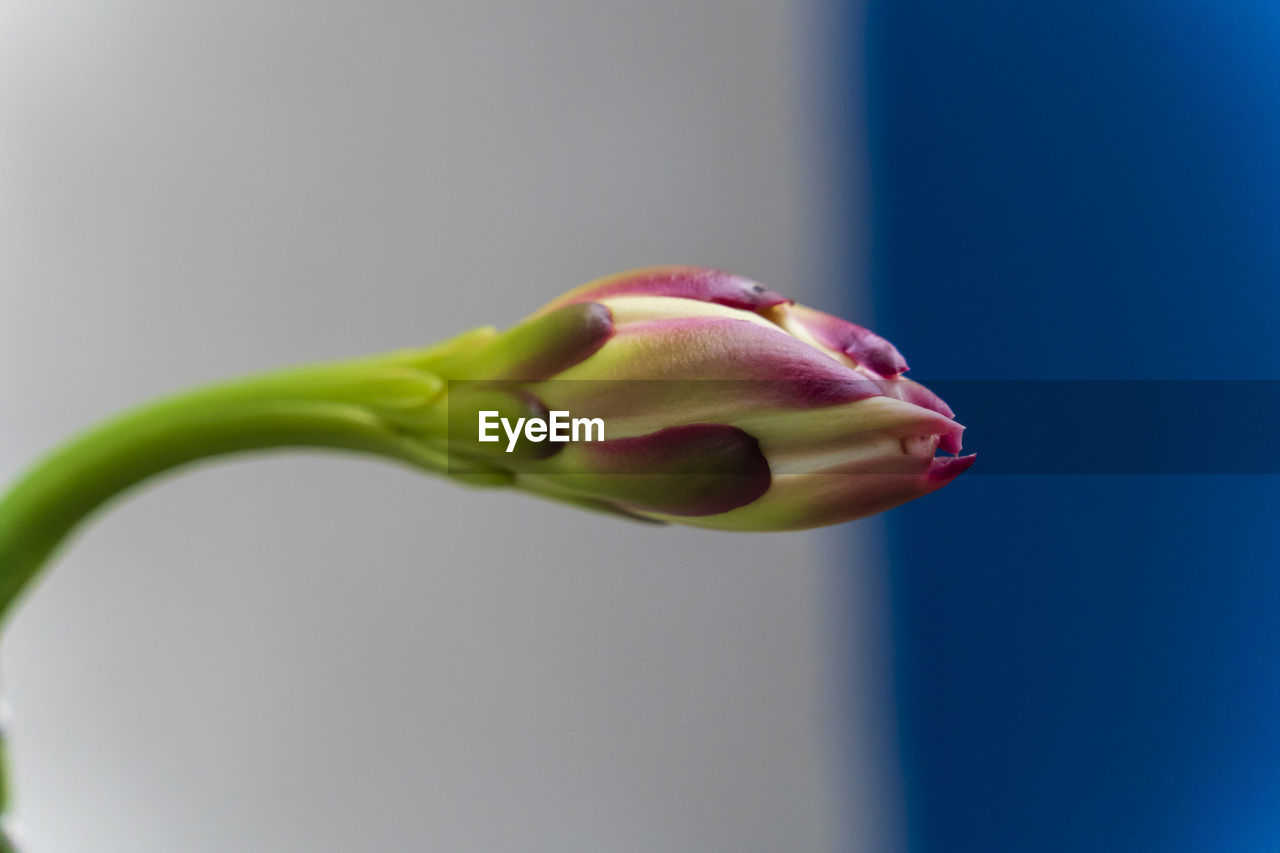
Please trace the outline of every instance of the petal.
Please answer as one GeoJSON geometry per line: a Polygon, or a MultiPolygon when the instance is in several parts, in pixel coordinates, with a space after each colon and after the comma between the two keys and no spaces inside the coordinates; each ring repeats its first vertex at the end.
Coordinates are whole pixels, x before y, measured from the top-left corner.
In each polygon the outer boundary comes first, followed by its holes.
{"type": "Polygon", "coordinates": [[[556,492],[609,503],[633,511],[685,517],[719,514],[752,503],[769,489],[771,472],[756,440],[741,430],[721,424],[694,424],[664,429],[648,435],[569,445],[552,459],[522,464],[520,482],[540,484],[556,492]]]}
{"type": "Polygon", "coordinates": [[[658,320],[674,320],[700,318],[734,319],[752,323],[762,328],[775,332],[780,331],[774,322],[754,313],[709,302],[697,302],[692,300],[666,296],[618,295],[600,298],[599,302],[609,308],[617,329],[621,330],[633,324],[658,320]]]}
{"type": "Polygon", "coordinates": [[[800,305],[793,305],[774,309],[767,315],[785,329],[799,337],[809,337],[822,347],[844,354],[857,364],[884,378],[897,376],[909,369],[905,359],[890,342],[868,329],[834,316],[800,305]]]}
{"type": "Polygon", "coordinates": [[[638,322],[619,328],[618,334],[595,354],[560,374],[560,379],[623,380],[735,380],[758,386],[750,392],[759,402],[803,408],[845,402],[883,394],[878,383],[825,356],[822,352],[771,326],[734,318],[695,317],[638,322]]]}
{"type": "Polygon", "coordinates": [[[889,397],[876,397],[830,407],[806,410],[780,410],[755,412],[725,420],[757,437],[774,473],[801,473],[828,469],[841,462],[850,462],[883,452],[885,448],[896,451],[904,440],[924,438],[943,448],[958,447],[964,427],[934,411],[889,397]]]}
{"type": "Polygon", "coordinates": [[[732,424],[739,416],[784,410],[806,411],[882,395],[877,383],[774,328],[736,319],[692,319],[637,324],[624,328],[597,353],[554,378],[529,387],[550,409],[571,411],[575,417],[604,418],[610,437],[634,435],[676,425],[703,422],[732,424]]]}
{"type": "MultiPolygon", "coordinates": [[[[937,413],[947,418],[954,418],[954,412],[938,395],[919,383],[901,378],[880,380],[878,384],[886,396],[897,398],[937,413]]],[[[941,448],[948,453],[958,454],[961,448],[960,439],[960,431],[950,432],[943,431],[941,448]]]]}
{"type": "Polygon", "coordinates": [[[931,410],[949,418],[954,418],[954,411],[936,394],[926,387],[912,380],[899,378],[884,380],[878,383],[886,396],[892,396],[931,410]]]}
{"type": "Polygon", "coordinates": [[[558,298],[542,309],[541,313],[564,305],[622,295],[663,296],[708,302],[744,310],[757,311],[790,302],[787,298],[751,280],[720,270],[691,266],[659,266],[628,271],[592,281],[558,298]]]}
{"type": "Polygon", "coordinates": [[[934,457],[927,475],[932,483],[936,483],[938,488],[952,481],[976,462],[977,454],[973,453],[960,457],[934,457]]]}
{"type": "Polygon", "coordinates": [[[751,531],[799,530],[848,521],[880,512],[942,488],[972,464],[976,455],[957,458],[938,458],[921,461],[904,456],[902,466],[916,466],[918,470],[900,473],[887,472],[885,460],[867,460],[835,472],[776,475],[768,492],[756,502],[719,515],[676,519],[687,525],[726,530],[751,531]]]}

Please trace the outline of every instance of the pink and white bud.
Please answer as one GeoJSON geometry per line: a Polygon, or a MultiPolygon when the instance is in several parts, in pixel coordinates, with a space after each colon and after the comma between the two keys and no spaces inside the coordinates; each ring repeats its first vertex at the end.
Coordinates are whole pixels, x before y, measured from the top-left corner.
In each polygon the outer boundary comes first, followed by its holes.
{"type": "MultiPolygon", "coordinates": [[[[601,418],[609,429],[602,443],[563,443],[550,452],[509,458],[487,453],[487,463],[506,468],[518,486],[563,500],[656,520],[730,530],[786,530],[833,524],[882,511],[945,486],[973,463],[975,456],[935,456],[936,450],[958,455],[962,430],[949,407],[925,387],[902,376],[908,365],[892,344],[869,330],[803,306],[740,276],[696,267],[660,267],[613,275],[569,292],[486,345],[437,368],[448,379],[496,383],[537,400],[542,407],[601,418]]],[[[455,441],[450,455],[468,459],[480,451],[455,441]]]]}

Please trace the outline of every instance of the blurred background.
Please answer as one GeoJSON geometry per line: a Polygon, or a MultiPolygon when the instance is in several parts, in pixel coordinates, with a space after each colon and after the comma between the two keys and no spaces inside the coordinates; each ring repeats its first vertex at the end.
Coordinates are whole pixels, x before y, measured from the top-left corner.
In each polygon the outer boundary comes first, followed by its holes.
{"type": "Polygon", "coordinates": [[[219,465],[146,489],[85,530],[19,612],[2,646],[5,691],[13,707],[18,805],[33,850],[582,850],[1274,853],[1280,846],[1280,494],[1261,462],[1205,475],[1198,448],[1264,434],[1280,405],[1209,407],[1188,380],[1274,380],[1280,372],[1280,13],[1268,1],[1122,0],[1113,3],[880,0],[364,4],[0,3],[0,476],[8,477],[75,427],[164,392],[245,371],[421,344],[478,324],[508,325],[566,287],[626,267],[675,261],[731,268],[817,307],[873,323],[908,355],[917,378],[947,385],[971,447],[999,462],[998,437],[1043,437],[1048,460],[1065,434],[1088,471],[979,464],[946,490],[877,518],[818,533],[754,536],[634,527],[508,494],[477,493],[363,460],[312,455],[219,465]],[[1111,405],[1053,406],[1049,380],[1163,380],[1168,410],[1143,434],[1111,405]],[[1133,476],[1133,458],[1163,457],[1159,475],[1133,476]]]}
{"type": "MultiPolygon", "coordinates": [[[[87,527],[21,609],[3,642],[4,691],[12,707],[17,805],[32,851],[578,851],[891,849],[898,831],[896,767],[887,726],[888,670],[877,648],[888,626],[869,525],[825,534],[742,536],[631,526],[512,494],[476,492],[362,459],[304,455],[222,464],[146,488],[87,527]]],[[[479,324],[509,325],[570,286],[628,267],[673,262],[727,267],[831,311],[856,308],[834,246],[863,238],[832,217],[837,150],[822,79],[831,69],[820,4],[751,0],[518,3],[69,2],[0,4],[0,406],[0,474],[6,479],[72,430],[154,395],[238,373],[428,343],[479,324]]]]}
{"type": "Polygon", "coordinates": [[[1280,6],[1263,0],[1213,4],[1190,0],[1119,0],[1109,3],[875,0],[865,19],[866,134],[872,183],[872,278],[878,325],[931,378],[966,380],[974,394],[949,397],[981,458],[963,482],[887,515],[894,621],[895,692],[908,847],[914,853],[1129,851],[1263,853],[1280,849],[1280,500],[1271,448],[1250,439],[1280,412],[1274,400],[1280,365],[1280,6]],[[1041,440],[1042,462],[982,475],[983,462],[1004,452],[982,422],[1041,440]],[[1084,380],[1086,405],[1026,406],[1012,393],[1066,379],[1084,380]],[[1128,380],[1137,400],[1157,400],[1159,407],[1117,405],[1114,380],[1128,380]],[[1081,460],[1080,468],[1049,476],[1059,455],[1081,460]]]}

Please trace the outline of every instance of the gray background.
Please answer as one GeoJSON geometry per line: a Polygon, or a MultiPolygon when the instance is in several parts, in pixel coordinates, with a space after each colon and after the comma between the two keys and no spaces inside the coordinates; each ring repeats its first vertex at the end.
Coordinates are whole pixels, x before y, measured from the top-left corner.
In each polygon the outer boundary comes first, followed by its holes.
{"type": "MultiPolygon", "coordinates": [[[[5,692],[14,707],[19,808],[32,851],[402,851],[888,850],[895,846],[897,783],[888,758],[880,590],[871,564],[874,523],[811,534],[737,535],[632,526],[506,493],[474,492],[385,465],[334,456],[295,456],[218,465],[137,493],[82,533],[22,609],[4,639],[5,692]]],[[[850,309],[833,265],[831,152],[822,146],[821,20],[816,4],[775,2],[189,3],[0,1],[0,473],[6,478],[76,427],[157,394],[240,372],[425,343],[479,324],[508,325],[563,289],[617,269],[662,261],[730,267],[822,308],[850,309]]]]}

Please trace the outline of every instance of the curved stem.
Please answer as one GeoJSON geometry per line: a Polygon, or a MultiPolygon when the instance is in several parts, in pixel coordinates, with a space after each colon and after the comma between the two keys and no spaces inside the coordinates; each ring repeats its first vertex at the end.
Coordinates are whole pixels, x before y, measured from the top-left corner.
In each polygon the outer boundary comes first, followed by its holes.
{"type": "MultiPolygon", "coordinates": [[[[156,402],[104,423],[69,441],[23,475],[0,501],[0,625],[51,556],[85,518],[119,494],[156,475],[202,459],[241,452],[288,447],[328,448],[371,453],[443,473],[442,457],[425,441],[443,395],[444,381],[422,368],[427,350],[269,374],[212,386],[156,402]]],[[[3,742],[0,738],[0,815],[7,811],[3,742]]],[[[0,853],[16,849],[0,830],[0,853]]]]}
{"type": "Polygon", "coordinates": [[[0,620],[4,617],[47,559],[81,521],[114,496],[155,475],[201,459],[238,452],[283,447],[321,447],[368,451],[390,456],[399,439],[375,418],[355,407],[320,403],[246,404],[227,411],[159,411],[150,408],[96,430],[71,443],[27,474],[0,503],[0,620]]]}
{"type": "MultiPolygon", "coordinates": [[[[114,496],[155,475],[201,459],[240,452],[285,447],[320,447],[376,453],[437,470],[439,466],[419,440],[382,411],[397,405],[388,395],[386,372],[366,372],[359,381],[341,369],[327,368],[276,374],[203,389],[150,404],[99,425],[62,446],[21,477],[0,501],[0,623],[45,561],[78,523],[114,496]]],[[[424,408],[439,396],[439,380],[423,373],[415,387],[394,389],[403,397],[412,397],[424,408]]]]}

